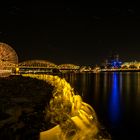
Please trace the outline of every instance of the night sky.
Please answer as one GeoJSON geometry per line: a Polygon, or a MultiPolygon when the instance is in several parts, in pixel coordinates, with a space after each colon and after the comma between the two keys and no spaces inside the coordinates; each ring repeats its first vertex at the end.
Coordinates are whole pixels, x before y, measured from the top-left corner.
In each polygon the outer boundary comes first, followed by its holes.
{"type": "Polygon", "coordinates": [[[135,60],[140,61],[140,8],[100,8],[100,6],[95,5],[88,3],[80,3],[76,4],[72,3],[33,3],[31,4],[20,1],[19,3],[15,2],[0,3],[0,42],[4,42],[8,44],[13,47],[16,51],[19,57],[19,61],[31,59],[45,59],[49,61],[53,62],[57,64],[67,63],[71,63],[81,65],[93,65],[100,64],[112,53],[118,53],[122,61],[133,61],[135,60]]]}

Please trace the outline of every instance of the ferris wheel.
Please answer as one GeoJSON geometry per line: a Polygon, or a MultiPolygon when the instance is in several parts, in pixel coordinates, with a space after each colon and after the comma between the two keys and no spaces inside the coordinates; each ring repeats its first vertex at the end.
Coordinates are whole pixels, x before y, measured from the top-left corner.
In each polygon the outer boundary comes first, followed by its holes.
{"type": "Polygon", "coordinates": [[[15,64],[18,64],[18,57],[14,49],[8,45],[4,43],[1,43],[0,41],[0,76],[3,76],[5,72],[6,73],[9,69],[10,70],[17,65],[15,64]]]}
{"type": "Polygon", "coordinates": [[[0,43],[0,61],[3,62],[15,64],[19,63],[18,62],[18,58],[16,53],[15,50],[8,45],[4,43],[0,43]]]}

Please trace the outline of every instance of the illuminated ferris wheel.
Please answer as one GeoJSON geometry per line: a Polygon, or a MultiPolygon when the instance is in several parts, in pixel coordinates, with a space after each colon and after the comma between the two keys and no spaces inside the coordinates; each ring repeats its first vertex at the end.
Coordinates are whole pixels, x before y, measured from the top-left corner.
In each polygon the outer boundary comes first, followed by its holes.
{"type": "Polygon", "coordinates": [[[17,63],[18,65],[18,57],[14,49],[8,45],[4,43],[1,43],[0,41],[0,76],[3,76],[9,69],[9,71],[14,67],[15,67],[17,63]]]}

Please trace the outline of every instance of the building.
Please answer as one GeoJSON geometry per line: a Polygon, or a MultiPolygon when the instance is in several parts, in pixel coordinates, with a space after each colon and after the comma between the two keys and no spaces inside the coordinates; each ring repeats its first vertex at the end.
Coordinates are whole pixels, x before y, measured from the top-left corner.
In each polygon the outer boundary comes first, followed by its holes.
{"type": "Polygon", "coordinates": [[[121,68],[122,63],[119,59],[119,55],[117,54],[113,55],[112,55],[105,61],[104,68],[107,68],[112,69],[113,68],[114,69],[121,68]]]}

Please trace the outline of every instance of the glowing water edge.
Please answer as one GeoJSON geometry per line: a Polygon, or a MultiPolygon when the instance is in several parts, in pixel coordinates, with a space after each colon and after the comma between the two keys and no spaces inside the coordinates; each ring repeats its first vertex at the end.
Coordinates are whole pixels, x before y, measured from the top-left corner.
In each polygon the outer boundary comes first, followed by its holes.
{"type": "Polygon", "coordinates": [[[51,129],[48,130],[43,132],[40,132],[40,140],[93,140],[102,139],[98,134],[98,123],[96,115],[94,110],[91,106],[81,100],[83,99],[78,95],[74,95],[74,90],[70,85],[65,79],[61,79],[60,77],[51,75],[47,75],[27,74],[23,74],[23,76],[27,76],[32,78],[36,78],[40,80],[43,80],[50,84],[54,87],[53,93],[53,97],[50,101],[49,106],[49,111],[47,108],[47,113],[46,113],[51,119],[51,123],[55,124],[56,126],[51,129]]]}

